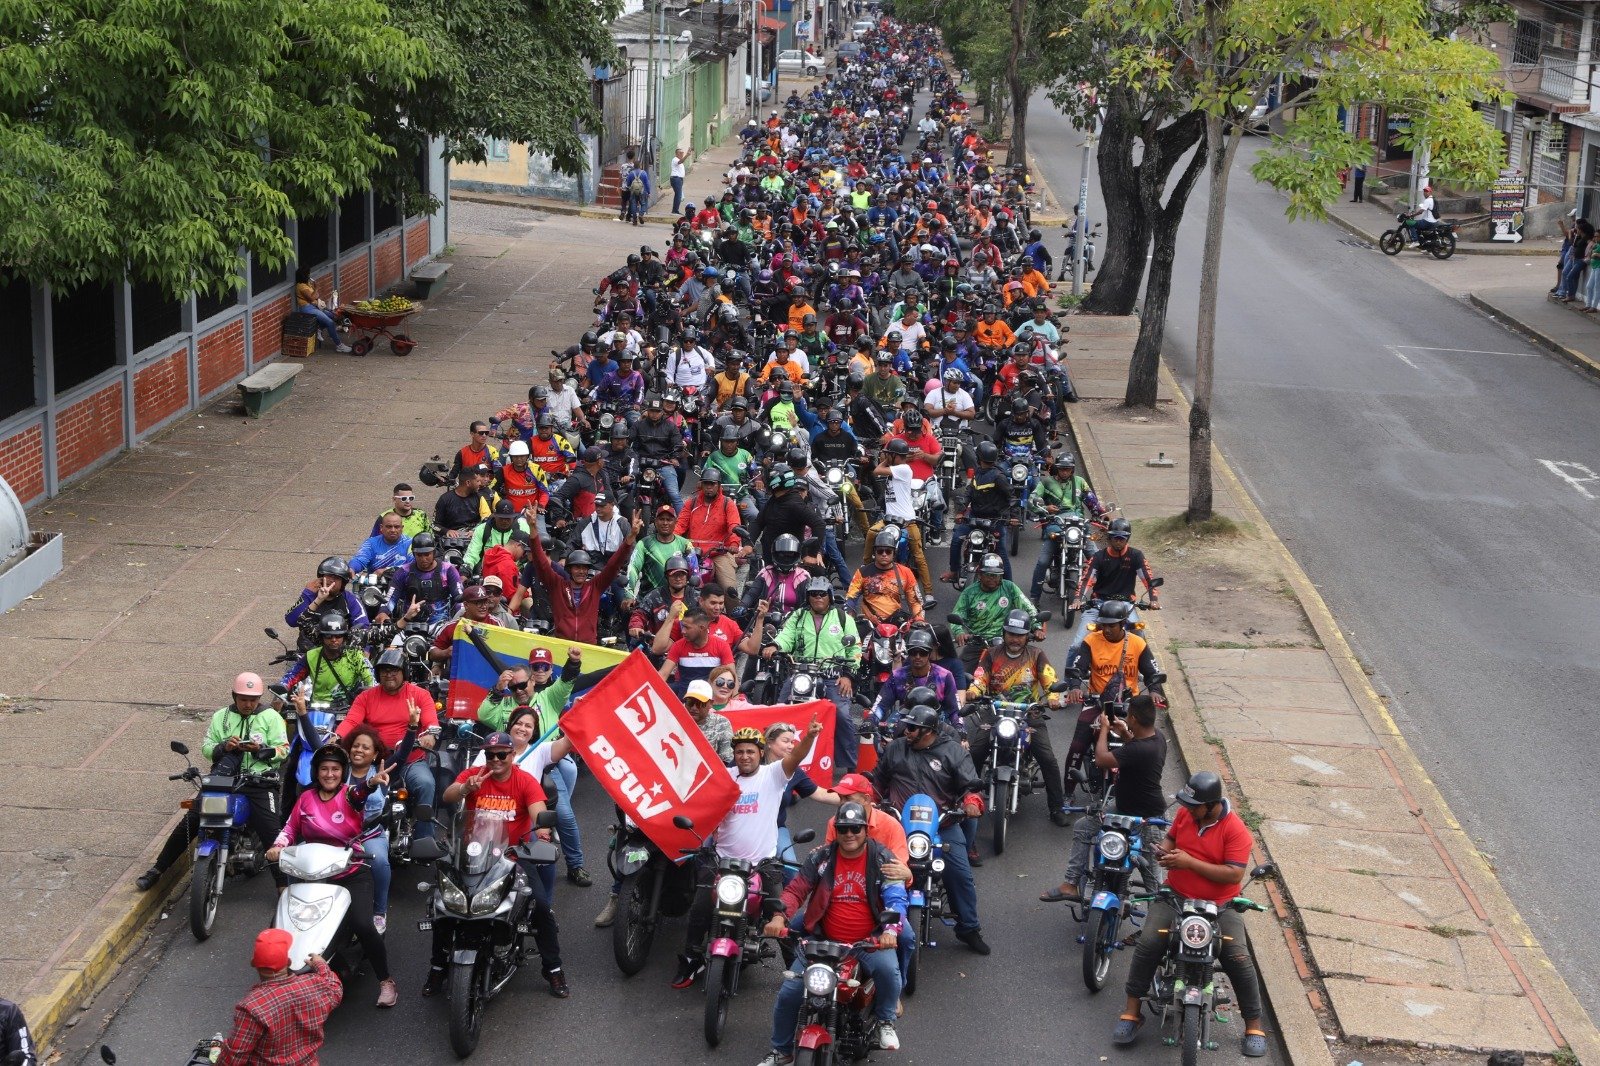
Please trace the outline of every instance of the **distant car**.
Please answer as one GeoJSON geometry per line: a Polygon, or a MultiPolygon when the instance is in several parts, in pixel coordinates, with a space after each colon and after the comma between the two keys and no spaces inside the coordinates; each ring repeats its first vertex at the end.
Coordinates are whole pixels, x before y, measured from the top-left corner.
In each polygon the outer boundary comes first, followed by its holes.
{"type": "Polygon", "coordinates": [[[826,62],[819,56],[809,51],[792,49],[779,52],[777,59],[777,68],[780,73],[803,73],[809,77],[817,77],[826,62]]]}
{"type": "Polygon", "coordinates": [[[857,42],[847,41],[839,44],[835,50],[836,56],[839,60],[848,60],[853,61],[857,60],[864,50],[857,42]]]}
{"type": "Polygon", "coordinates": [[[876,24],[873,20],[867,20],[859,20],[852,25],[852,35],[858,37],[872,30],[876,24]]]}
{"type": "Polygon", "coordinates": [[[1245,132],[1250,135],[1267,135],[1271,132],[1266,119],[1270,109],[1267,104],[1258,104],[1253,108],[1250,116],[1245,125],[1245,132]]]}
{"type": "MultiPolygon", "coordinates": [[[[772,88],[764,79],[759,88],[758,94],[757,103],[766,103],[770,101],[772,97],[772,88]]],[[[751,77],[747,73],[744,77],[746,101],[749,102],[751,90],[751,77]]]]}

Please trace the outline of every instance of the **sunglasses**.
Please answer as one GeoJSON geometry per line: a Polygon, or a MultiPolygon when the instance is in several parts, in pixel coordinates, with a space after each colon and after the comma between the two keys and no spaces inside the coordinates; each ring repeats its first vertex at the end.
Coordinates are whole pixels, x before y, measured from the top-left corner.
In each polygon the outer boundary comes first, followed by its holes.
{"type": "Polygon", "coordinates": [[[529,669],[534,672],[548,672],[553,670],[553,665],[540,663],[541,664],[532,664],[529,669]]]}
{"type": "Polygon", "coordinates": [[[514,682],[508,687],[512,690],[517,691],[525,690],[528,686],[528,682],[525,681],[521,682],[514,682]]]}
{"type": "Polygon", "coordinates": [[[837,835],[844,835],[848,834],[852,835],[865,833],[867,831],[865,827],[857,826],[841,826],[835,825],[835,831],[837,835]]]}
{"type": "Polygon", "coordinates": [[[397,502],[414,502],[416,497],[413,495],[397,495],[393,497],[397,502]]]}
{"type": "Polygon", "coordinates": [[[471,431],[473,436],[485,435],[489,434],[487,429],[475,429],[471,431]]]}
{"type": "Polygon", "coordinates": [[[494,751],[485,751],[484,754],[487,761],[502,761],[510,758],[511,752],[506,750],[496,750],[494,751]]]}
{"type": "Polygon", "coordinates": [[[714,687],[732,689],[737,687],[736,680],[729,678],[721,679],[714,682],[714,687]]]}

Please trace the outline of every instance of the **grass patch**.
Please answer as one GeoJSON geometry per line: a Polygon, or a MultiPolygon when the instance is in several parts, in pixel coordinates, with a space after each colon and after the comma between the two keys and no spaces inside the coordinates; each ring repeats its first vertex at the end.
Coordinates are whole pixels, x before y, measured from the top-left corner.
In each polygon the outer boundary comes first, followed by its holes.
{"type": "Polygon", "coordinates": [[[1580,1061],[1570,1047],[1563,1046],[1554,1053],[1551,1061],[1557,1066],[1581,1066],[1580,1061]]]}
{"type": "Polygon", "coordinates": [[[1448,939],[1453,939],[1479,935],[1477,931],[1440,923],[1425,927],[1427,931],[1437,936],[1448,939]]]}
{"type": "Polygon", "coordinates": [[[1074,309],[1080,306],[1087,297],[1087,293],[1074,294],[1070,292],[1065,292],[1058,299],[1058,306],[1063,309],[1074,309]]]}
{"type": "Polygon", "coordinates": [[[1358,868],[1349,870],[1351,874],[1376,878],[1382,876],[1378,871],[1358,868]]]}
{"type": "Polygon", "coordinates": [[[1166,545],[1180,545],[1210,540],[1233,539],[1253,534],[1253,528],[1220,514],[1199,523],[1189,523],[1183,514],[1179,514],[1160,518],[1138,519],[1133,521],[1136,537],[1145,542],[1159,541],[1166,545]]]}
{"type": "Polygon", "coordinates": [[[1322,787],[1320,783],[1302,777],[1296,780],[1296,784],[1305,787],[1318,788],[1322,787]]]}
{"type": "Polygon", "coordinates": [[[1253,833],[1258,833],[1264,820],[1261,814],[1255,810],[1247,798],[1241,797],[1233,806],[1233,810],[1253,833]]]}

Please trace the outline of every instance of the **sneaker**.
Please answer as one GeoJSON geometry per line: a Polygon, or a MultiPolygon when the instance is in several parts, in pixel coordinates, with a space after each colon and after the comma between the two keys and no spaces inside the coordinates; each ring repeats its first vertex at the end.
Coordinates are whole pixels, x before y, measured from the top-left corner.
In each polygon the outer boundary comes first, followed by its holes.
{"type": "Polygon", "coordinates": [[[969,865],[974,868],[983,866],[983,860],[980,853],[977,848],[968,848],[968,857],[969,865]]]}
{"type": "Polygon", "coordinates": [[[580,867],[570,868],[567,873],[567,880],[572,884],[578,887],[588,888],[592,886],[593,880],[591,876],[583,867],[579,866],[580,867]]]}
{"type": "Polygon", "coordinates": [[[444,991],[447,977],[447,969],[440,967],[432,967],[429,972],[421,991],[421,995],[425,998],[429,998],[439,995],[444,991]]]}
{"type": "Polygon", "coordinates": [[[1059,827],[1066,827],[1070,825],[1072,820],[1069,814],[1064,810],[1057,810],[1052,812],[1051,817],[1053,824],[1059,827]]]}
{"type": "Polygon", "coordinates": [[[794,1062],[794,1056],[791,1054],[787,1054],[774,1050],[756,1065],[759,1066],[788,1066],[794,1062]]]}
{"type": "Polygon", "coordinates": [[[958,932],[955,937],[977,954],[984,956],[990,955],[992,950],[982,937],[979,929],[974,929],[964,932],[958,932]]]}
{"type": "Polygon", "coordinates": [[[563,971],[559,968],[549,972],[544,975],[549,987],[550,995],[555,998],[569,998],[570,990],[563,971]]]}
{"type": "Polygon", "coordinates": [[[380,991],[376,1006],[380,1008],[392,1008],[397,1004],[398,998],[397,987],[394,979],[388,979],[380,983],[380,991]]]}
{"type": "Polygon", "coordinates": [[[600,913],[595,917],[593,925],[598,928],[609,928],[615,920],[618,904],[618,896],[613,893],[609,897],[607,902],[600,913]]]}
{"type": "Polygon", "coordinates": [[[386,931],[386,916],[380,914],[374,916],[373,921],[375,929],[380,935],[384,935],[386,931]]]}
{"type": "Polygon", "coordinates": [[[352,347],[348,344],[340,343],[335,347],[335,352],[340,353],[349,353],[353,351],[352,347]]]}
{"type": "Polygon", "coordinates": [[[157,883],[162,876],[162,872],[155,867],[151,867],[136,879],[136,888],[142,892],[147,891],[157,883]]]}
{"type": "Polygon", "coordinates": [[[900,1049],[900,1042],[894,1027],[890,1022],[879,1022],[877,1044],[880,1049],[888,1051],[894,1051],[900,1049]]]}
{"type": "Polygon", "coordinates": [[[705,970],[705,963],[703,958],[687,955],[680,956],[677,972],[671,983],[671,987],[678,989],[690,988],[698,978],[705,970]]]}

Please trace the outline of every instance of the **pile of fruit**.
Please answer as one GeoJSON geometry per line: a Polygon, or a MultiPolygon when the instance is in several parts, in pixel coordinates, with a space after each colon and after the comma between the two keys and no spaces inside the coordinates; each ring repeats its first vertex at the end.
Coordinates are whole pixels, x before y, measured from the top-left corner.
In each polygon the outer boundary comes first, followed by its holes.
{"type": "Polygon", "coordinates": [[[415,306],[410,299],[397,295],[392,295],[379,299],[368,299],[350,305],[352,309],[358,312],[370,314],[393,314],[412,311],[415,306]]]}

